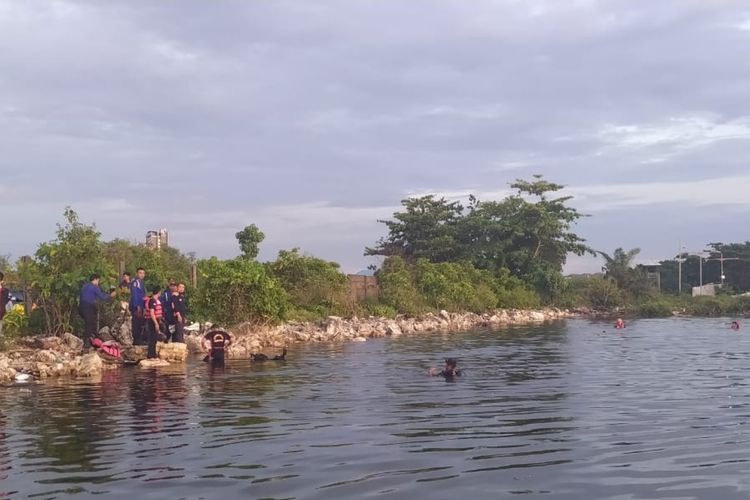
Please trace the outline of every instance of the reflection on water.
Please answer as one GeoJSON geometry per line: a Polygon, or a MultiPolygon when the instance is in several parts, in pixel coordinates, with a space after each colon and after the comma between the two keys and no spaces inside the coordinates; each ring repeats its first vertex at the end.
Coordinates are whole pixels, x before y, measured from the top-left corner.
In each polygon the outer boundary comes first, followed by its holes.
{"type": "Polygon", "coordinates": [[[749,342],[717,320],[658,320],[636,322],[622,332],[605,325],[576,320],[542,327],[402,337],[359,344],[296,346],[286,363],[234,361],[219,369],[200,362],[156,371],[136,369],[109,371],[98,381],[59,381],[0,388],[0,497],[124,496],[210,498],[448,498],[463,494],[476,498],[521,497],[528,498],[750,498],[747,446],[750,441],[749,342]],[[428,366],[439,365],[444,356],[457,356],[465,375],[452,383],[424,375],[428,366]]]}

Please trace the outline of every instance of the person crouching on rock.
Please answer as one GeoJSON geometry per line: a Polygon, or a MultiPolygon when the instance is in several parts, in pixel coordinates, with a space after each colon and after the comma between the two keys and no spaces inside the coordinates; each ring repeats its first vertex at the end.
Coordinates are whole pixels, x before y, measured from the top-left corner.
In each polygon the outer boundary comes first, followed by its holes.
{"type": "Polygon", "coordinates": [[[213,325],[209,331],[204,335],[203,342],[203,349],[209,353],[204,359],[204,361],[210,361],[215,365],[223,365],[224,363],[226,351],[232,343],[231,335],[227,332],[221,329],[217,325],[213,325]]]}
{"type": "Polygon", "coordinates": [[[444,370],[440,371],[436,368],[430,368],[427,373],[431,376],[441,376],[447,379],[451,379],[457,376],[461,376],[461,370],[457,368],[457,360],[454,358],[445,358],[445,365],[444,370]]]}
{"type": "Polygon", "coordinates": [[[156,359],[158,356],[156,350],[156,345],[161,328],[161,324],[164,314],[161,302],[159,299],[159,294],[161,290],[159,286],[155,286],[151,288],[151,295],[145,298],[144,318],[146,322],[148,351],[146,356],[150,359],[156,359]]]}

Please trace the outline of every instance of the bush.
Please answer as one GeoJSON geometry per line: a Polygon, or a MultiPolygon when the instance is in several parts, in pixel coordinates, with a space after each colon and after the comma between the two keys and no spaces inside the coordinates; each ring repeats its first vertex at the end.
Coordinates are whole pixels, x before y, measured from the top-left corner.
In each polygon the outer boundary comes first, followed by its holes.
{"type": "Polygon", "coordinates": [[[587,305],[596,309],[610,309],[623,306],[625,303],[624,293],[619,289],[615,281],[611,279],[597,276],[589,278],[578,285],[583,287],[583,298],[587,305]]]}
{"type": "Polygon", "coordinates": [[[352,301],[349,294],[348,278],[341,272],[338,264],[313,257],[300,255],[297,248],[287,251],[282,250],[275,261],[267,264],[268,270],[278,281],[287,293],[296,312],[292,315],[311,316],[317,318],[333,315],[342,315],[349,314],[352,310],[352,301]],[[306,311],[311,314],[302,313],[306,311]]]}
{"type": "Polygon", "coordinates": [[[270,275],[262,264],[246,259],[220,260],[213,256],[212,258],[198,262],[199,284],[193,305],[193,310],[197,319],[205,319],[224,324],[235,324],[246,321],[265,323],[276,323],[284,319],[289,308],[289,302],[287,294],[276,279],[270,275]]]}
{"type": "Polygon", "coordinates": [[[398,315],[398,311],[394,308],[386,304],[378,302],[373,301],[369,301],[362,304],[364,310],[367,315],[377,317],[390,318],[394,318],[398,315]]]}
{"type": "Polygon", "coordinates": [[[422,297],[415,287],[412,272],[405,260],[400,257],[389,257],[384,262],[381,269],[377,272],[380,289],[380,295],[382,303],[402,313],[409,314],[419,314],[427,310],[422,297]]]}
{"type": "Polygon", "coordinates": [[[638,306],[637,311],[638,316],[645,318],[654,318],[669,317],[673,315],[673,304],[664,300],[656,299],[658,300],[652,300],[643,303],[638,306]]]}

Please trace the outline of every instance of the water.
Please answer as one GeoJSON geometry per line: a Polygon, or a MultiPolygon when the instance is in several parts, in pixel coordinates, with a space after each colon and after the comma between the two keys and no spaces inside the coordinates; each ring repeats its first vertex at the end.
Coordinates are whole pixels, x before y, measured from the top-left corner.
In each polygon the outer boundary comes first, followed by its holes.
{"type": "Polygon", "coordinates": [[[635,321],[624,331],[614,331],[610,325],[576,320],[546,326],[453,334],[420,335],[340,345],[295,345],[287,362],[258,365],[233,361],[222,372],[198,362],[159,371],[128,369],[110,372],[99,382],[60,381],[0,388],[0,496],[45,498],[102,495],[118,498],[287,498],[310,499],[377,498],[612,498],[729,499],[750,497],[750,386],[750,329],[731,333],[725,320],[670,320],[635,321]],[[427,367],[450,355],[458,356],[466,375],[452,383],[424,375],[427,367]]]}

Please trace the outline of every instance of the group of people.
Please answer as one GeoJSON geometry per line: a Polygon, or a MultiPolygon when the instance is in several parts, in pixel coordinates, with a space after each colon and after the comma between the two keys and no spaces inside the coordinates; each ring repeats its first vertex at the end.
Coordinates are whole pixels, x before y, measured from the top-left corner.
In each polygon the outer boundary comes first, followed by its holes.
{"type": "MultiPolygon", "coordinates": [[[[147,358],[157,358],[156,344],[160,339],[169,342],[184,342],[185,328],[188,315],[188,306],[185,294],[186,284],[170,279],[166,287],[152,286],[147,290],[145,284],[146,272],[144,268],[137,268],[134,278],[129,272],[123,273],[119,288],[130,293],[128,308],[131,315],[131,326],[134,345],[147,345],[147,358]]],[[[112,287],[107,294],[100,287],[100,276],[95,273],[81,289],[79,304],[79,312],[84,321],[84,331],[83,336],[84,350],[101,343],[94,343],[97,336],[97,302],[110,302],[117,294],[117,287],[112,287]]],[[[226,351],[232,343],[232,336],[215,324],[203,337],[202,347],[208,352],[206,359],[215,365],[223,364],[226,351]]]]}
{"type": "MultiPolygon", "coordinates": [[[[147,356],[151,358],[157,358],[156,343],[160,338],[168,342],[184,342],[184,332],[188,311],[185,293],[186,285],[170,279],[167,286],[163,288],[157,285],[153,286],[147,292],[145,284],[146,273],[144,268],[138,268],[134,279],[129,272],[123,273],[119,288],[130,291],[129,310],[131,314],[133,345],[148,345],[147,356]]],[[[117,287],[112,287],[108,294],[100,289],[100,275],[94,273],[80,291],[79,312],[84,322],[83,345],[84,349],[91,348],[93,339],[97,337],[97,302],[109,302],[117,295],[117,287]]]]}
{"type": "Polygon", "coordinates": [[[147,292],[144,281],[146,276],[145,268],[137,268],[135,279],[127,272],[123,274],[120,287],[130,289],[130,297],[129,308],[132,319],[132,332],[134,345],[148,345],[148,358],[157,358],[156,343],[162,335],[167,342],[184,342],[184,331],[188,312],[185,294],[186,284],[170,279],[167,286],[163,288],[158,285],[153,285],[147,292]]]}

